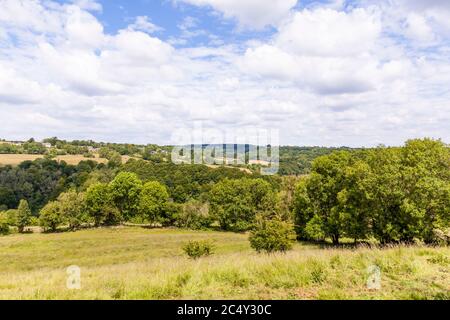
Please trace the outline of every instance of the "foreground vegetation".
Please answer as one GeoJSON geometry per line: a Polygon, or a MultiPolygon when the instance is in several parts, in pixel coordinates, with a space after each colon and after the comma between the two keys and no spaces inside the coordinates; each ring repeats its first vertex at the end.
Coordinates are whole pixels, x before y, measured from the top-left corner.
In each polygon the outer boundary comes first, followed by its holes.
{"type": "Polygon", "coordinates": [[[0,238],[0,299],[241,299],[450,299],[450,249],[425,247],[394,247],[382,249],[366,248],[321,248],[317,245],[296,244],[293,250],[284,254],[257,254],[251,249],[246,234],[205,231],[188,231],[173,229],[152,229],[117,227],[113,228],[84,230],[70,233],[24,235],[16,234],[0,238]],[[206,240],[213,241],[215,248],[213,256],[193,260],[184,255],[182,247],[191,240],[206,240]],[[74,265],[81,267],[81,290],[70,290],[66,289],[67,267],[74,265]],[[381,290],[369,290],[366,285],[368,276],[367,267],[377,265],[381,270],[381,290]]]}

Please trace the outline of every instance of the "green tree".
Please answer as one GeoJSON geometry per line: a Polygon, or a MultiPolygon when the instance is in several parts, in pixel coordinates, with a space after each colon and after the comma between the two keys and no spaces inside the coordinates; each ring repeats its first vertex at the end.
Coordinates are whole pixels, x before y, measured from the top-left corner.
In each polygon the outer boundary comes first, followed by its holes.
{"type": "Polygon", "coordinates": [[[152,181],[144,184],[141,191],[140,195],[138,211],[141,216],[145,218],[152,223],[163,223],[164,217],[164,213],[167,203],[169,199],[169,195],[165,186],[160,183],[156,181],[152,181]]]}
{"type": "Polygon", "coordinates": [[[341,201],[339,201],[339,193],[344,189],[345,174],[346,168],[351,164],[351,154],[346,151],[340,151],[327,156],[320,157],[315,160],[312,167],[312,172],[307,183],[307,193],[314,214],[321,222],[321,227],[324,234],[332,239],[333,244],[339,244],[339,239],[345,234],[345,216],[341,201]]]}
{"type": "MultiPolygon", "coordinates": [[[[311,238],[309,234],[306,231],[306,227],[309,221],[313,218],[314,214],[314,209],[308,194],[308,184],[309,180],[306,178],[302,178],[297,184],[294,192],[293,209],[295,217],[295,228],[299,239],[303,240],[307,240],[311,238]]],[[[312,237],[315,239],[318,237],[312,237]]]]}
{"type": "Polygon", "coordinates": [[[9,224],[9,220],[7,215],[6,212],[0,212],[0,235],[5,235],[9,234],[10,230],[9,224]]]}
{"type": "Polygon", "coordinates": [[[103,225],[112,225],[116,224],[120,222],[120,214],[114,206],[112,202],[111,190],[108,184],[101,183],[97,183],[90,186],[87,190],[85,194],[85,201],[86,209],[89,215],[94,221],[96,227],[103,225]]]}
{"type": "Polygon", "coordinates": [[[88,218],[85,205],[84,198],[84,194],[78,193],[74,190],[72,190],[61,194],[58,198],[58,202],[59,206],[64,222],[68,224],[70,230],[75,230],[82,226],[83,223],[88,222],[88,218]]]}
{"type": "Polygon", "coordinates": [[[19,204],[18,208],[16,212],[16,219],[15,224],[18,228],[19,233],[23,233],[25,228],[29,223],[32,216],[32,213],[29,206],[27,201],[25,200],[21,200],[19,204]]]}
{"type": "Polygon", "coordinates": [[[41,209],[39,219],[40,226],[44,229],[45,232],[56,232],[58,228],[63,222],[63,218],[59,202],[54,201],[49,203],[41,209]]]}
{"type": "Polygon", "coordinates": [[[273,213],[276,203],[276,198],[271,186],[269,183],[261,179],[250,179],[245,178],[241,179],[225,179],[216,184],[211,190],[209,194],[209,200],[211,207],[211,213],[219,222],[222,229],[236,231],[244,231],[250,229],[258,212],[264,212],[273,213]]]}
{"type": "Polygon", "coordinates": [[[131,217],[135,216],[138,212],[140,199],[140,195],[142,188],[142,183],[136,174],[127,172],[120,172],[114,179],[110,184],[111,195],[111,199],[113,203],[119,210],[123,218],[128,221],[131,217]]]}
{"type": "Polygon", "coordinates": [[[345,169],[342,185],[337,197],[342,212],[343,224],[343,229],[345,236],[354,239],[355,243],[359,239],[365,239],[369,237],[371,233],[370,226],[370,219],[371,211],[370,200],[367,195],[369,191],[368,180],[371,174],[371,169],[365,161],[361,160],[357,160],[347,167],[345,169]]]}
{"type": "Polygon", "coordinates": [[[122,156],[117,152],[112,152],[109,156],[108,167],[112,168],[116,168],[121,166],[122,164],[122,156]]]}

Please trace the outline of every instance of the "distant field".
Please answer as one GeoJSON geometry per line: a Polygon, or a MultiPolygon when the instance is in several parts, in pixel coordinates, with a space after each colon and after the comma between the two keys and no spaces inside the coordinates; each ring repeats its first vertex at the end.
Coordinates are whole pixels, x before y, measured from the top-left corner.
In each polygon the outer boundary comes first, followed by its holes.
{"type": "MultiPolygon", "coordinates": [[[[41,155],[17,154],[0,154],[0,165],[12,165],[14,166],[19,164],[24,161],[31,160],[35,160],[39,158],[43,158],[45,156],[41,155]]],[[[109,161],[104,158],[99,158],[98,155],[94,158],[87,158],[81,155],[66,155],[62,156],[55,157],[55,160],[60,161],[64,161],[71,165],[77,165],[79,162],[87,160],[92,160],[96,161],[100,163],[106,163],[109,161]]],[[[127,156],[123,156],[121,161],[126,162],[131,158],[127,156]]]]}
{"type": "Polygon", "coordinates": [[[0,299],[197,299],[419,299],[450,299],[450,248],[400,247],[385,249],[324,249],[316,246],[298,244],[293,251],[286,254],[258,255],[249,248],[247,235],[221,232],[200,232],[166,229],[153,230],[139,228],[122,227],[118,228],[86,230],[73,233],[14,235],[0,237],[0,299]],[[185,258],[180,247],[190,239],[213,239],[216,244],[216,252],[213,256],[195,261],[185,258]],[[67,290],[66,285],[66,267],[77,264],[81,269],[81,290],[67,290]],[[381,289],[372,291],[367,288],[367,267],[377,265],[381,270],[381,289]]]}

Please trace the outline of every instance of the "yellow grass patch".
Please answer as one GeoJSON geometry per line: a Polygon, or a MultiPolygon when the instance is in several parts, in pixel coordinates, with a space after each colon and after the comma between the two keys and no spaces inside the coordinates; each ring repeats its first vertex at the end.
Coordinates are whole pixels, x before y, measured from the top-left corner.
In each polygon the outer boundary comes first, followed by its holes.
{"type": "MultiPolygon", "coordinates": [[[[33,161],[40,158],[44,158],[44,155],[17,154],[0,154],[0,165],[10,165],[14,166],[18,165],[24,161],[30,160],[33,161]]],[[[97,155],[95,155],[95,158],[87,158],[82,155],[64,155],[60,156],[56,156],[55,160],[60,161],[64,161],[71,165],[77,165],[82,161],[91,160],[95,161],[99,163],[106,163],[109,161],[105,158],[101,158],[97,155]]],[[[122,162],[125,163],[131,158],[129,156],[122,156],[122,162]]]]}
{"type": "Polygon", "coordinates": [[[395,247],[384,249],[324,249],[317,246],[297,244],[293,250],[285,254],[257,254],[248,246],[247,235],[222,232],[201,232],[170,229],[149,229],[121,227],[115,228],[86,230],[72,233],[15,235],[0,237],[0,299],[226,299],[449,299],[450,279],[450,248],[409,247],[395,247]],[[187,241],[209,239],[215,242],[216,252],[210,257],[192,260],[185,257],[181,248],[187,241]],[[67,277],[66,268],[72,265],[80,266],[81,273],[81,290],[69,290],[66,286],[67,277]],[[378,291],[367,288],[368,268],[374,265],[381,269],[381,287],[378,291]]]}

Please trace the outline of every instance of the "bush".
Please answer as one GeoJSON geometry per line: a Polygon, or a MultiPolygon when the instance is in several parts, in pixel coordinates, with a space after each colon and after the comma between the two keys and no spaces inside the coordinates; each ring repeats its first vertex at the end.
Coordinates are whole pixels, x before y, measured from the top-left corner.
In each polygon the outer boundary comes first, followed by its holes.
{"type": "Polygon", "coordinates": [[[280,218],[276,217],[269,219],[263,216],[259,216],[256,220],[255,225],[250,235],[249,240],[252,248],[259,252],[263,251],[267,253],[278,252],[284,252],[292,249],[293,243],[296,238],[296,234],[292,223],[283,221],[280,218]]]}
{"type": "Polygon", "coordinates": [[[29,225],[32,226],[38,226],[40,225],[39,218],[35,216],[32,216],[30,219],[29,225]]]}
{"type": "Polygon", "coordinates": [[[9,223],[7,214],[3,212],[0,212],[0,235],[5,235],[9,234],[9,223]]]}
{"type": "Polygon", "coordinates": [[[446,228],[448,229],[440,230],[442,229],[437,229],[433,230],[433,234],[432,238],[430,242],[437,245],[443,246],[450,245],[450,228],[446,228]]]}
{"type": "Polygon", "coordinates": [[[203,241],[191,241],[184,246],[183,250],[190,258],[195,259],[213,254],[214,247],[211,241],[205,240],[203,241]]]}
{"type": "Polygon", "coordinates": [[[209,214],[209,209],[208,205],[196,200],[191,200],[183,205],[181,210],[177,217],[176,222],[176,226],[181,228],[185,228],[195,230],[206,229],[212,224],[212,220],[209,214]]]}

